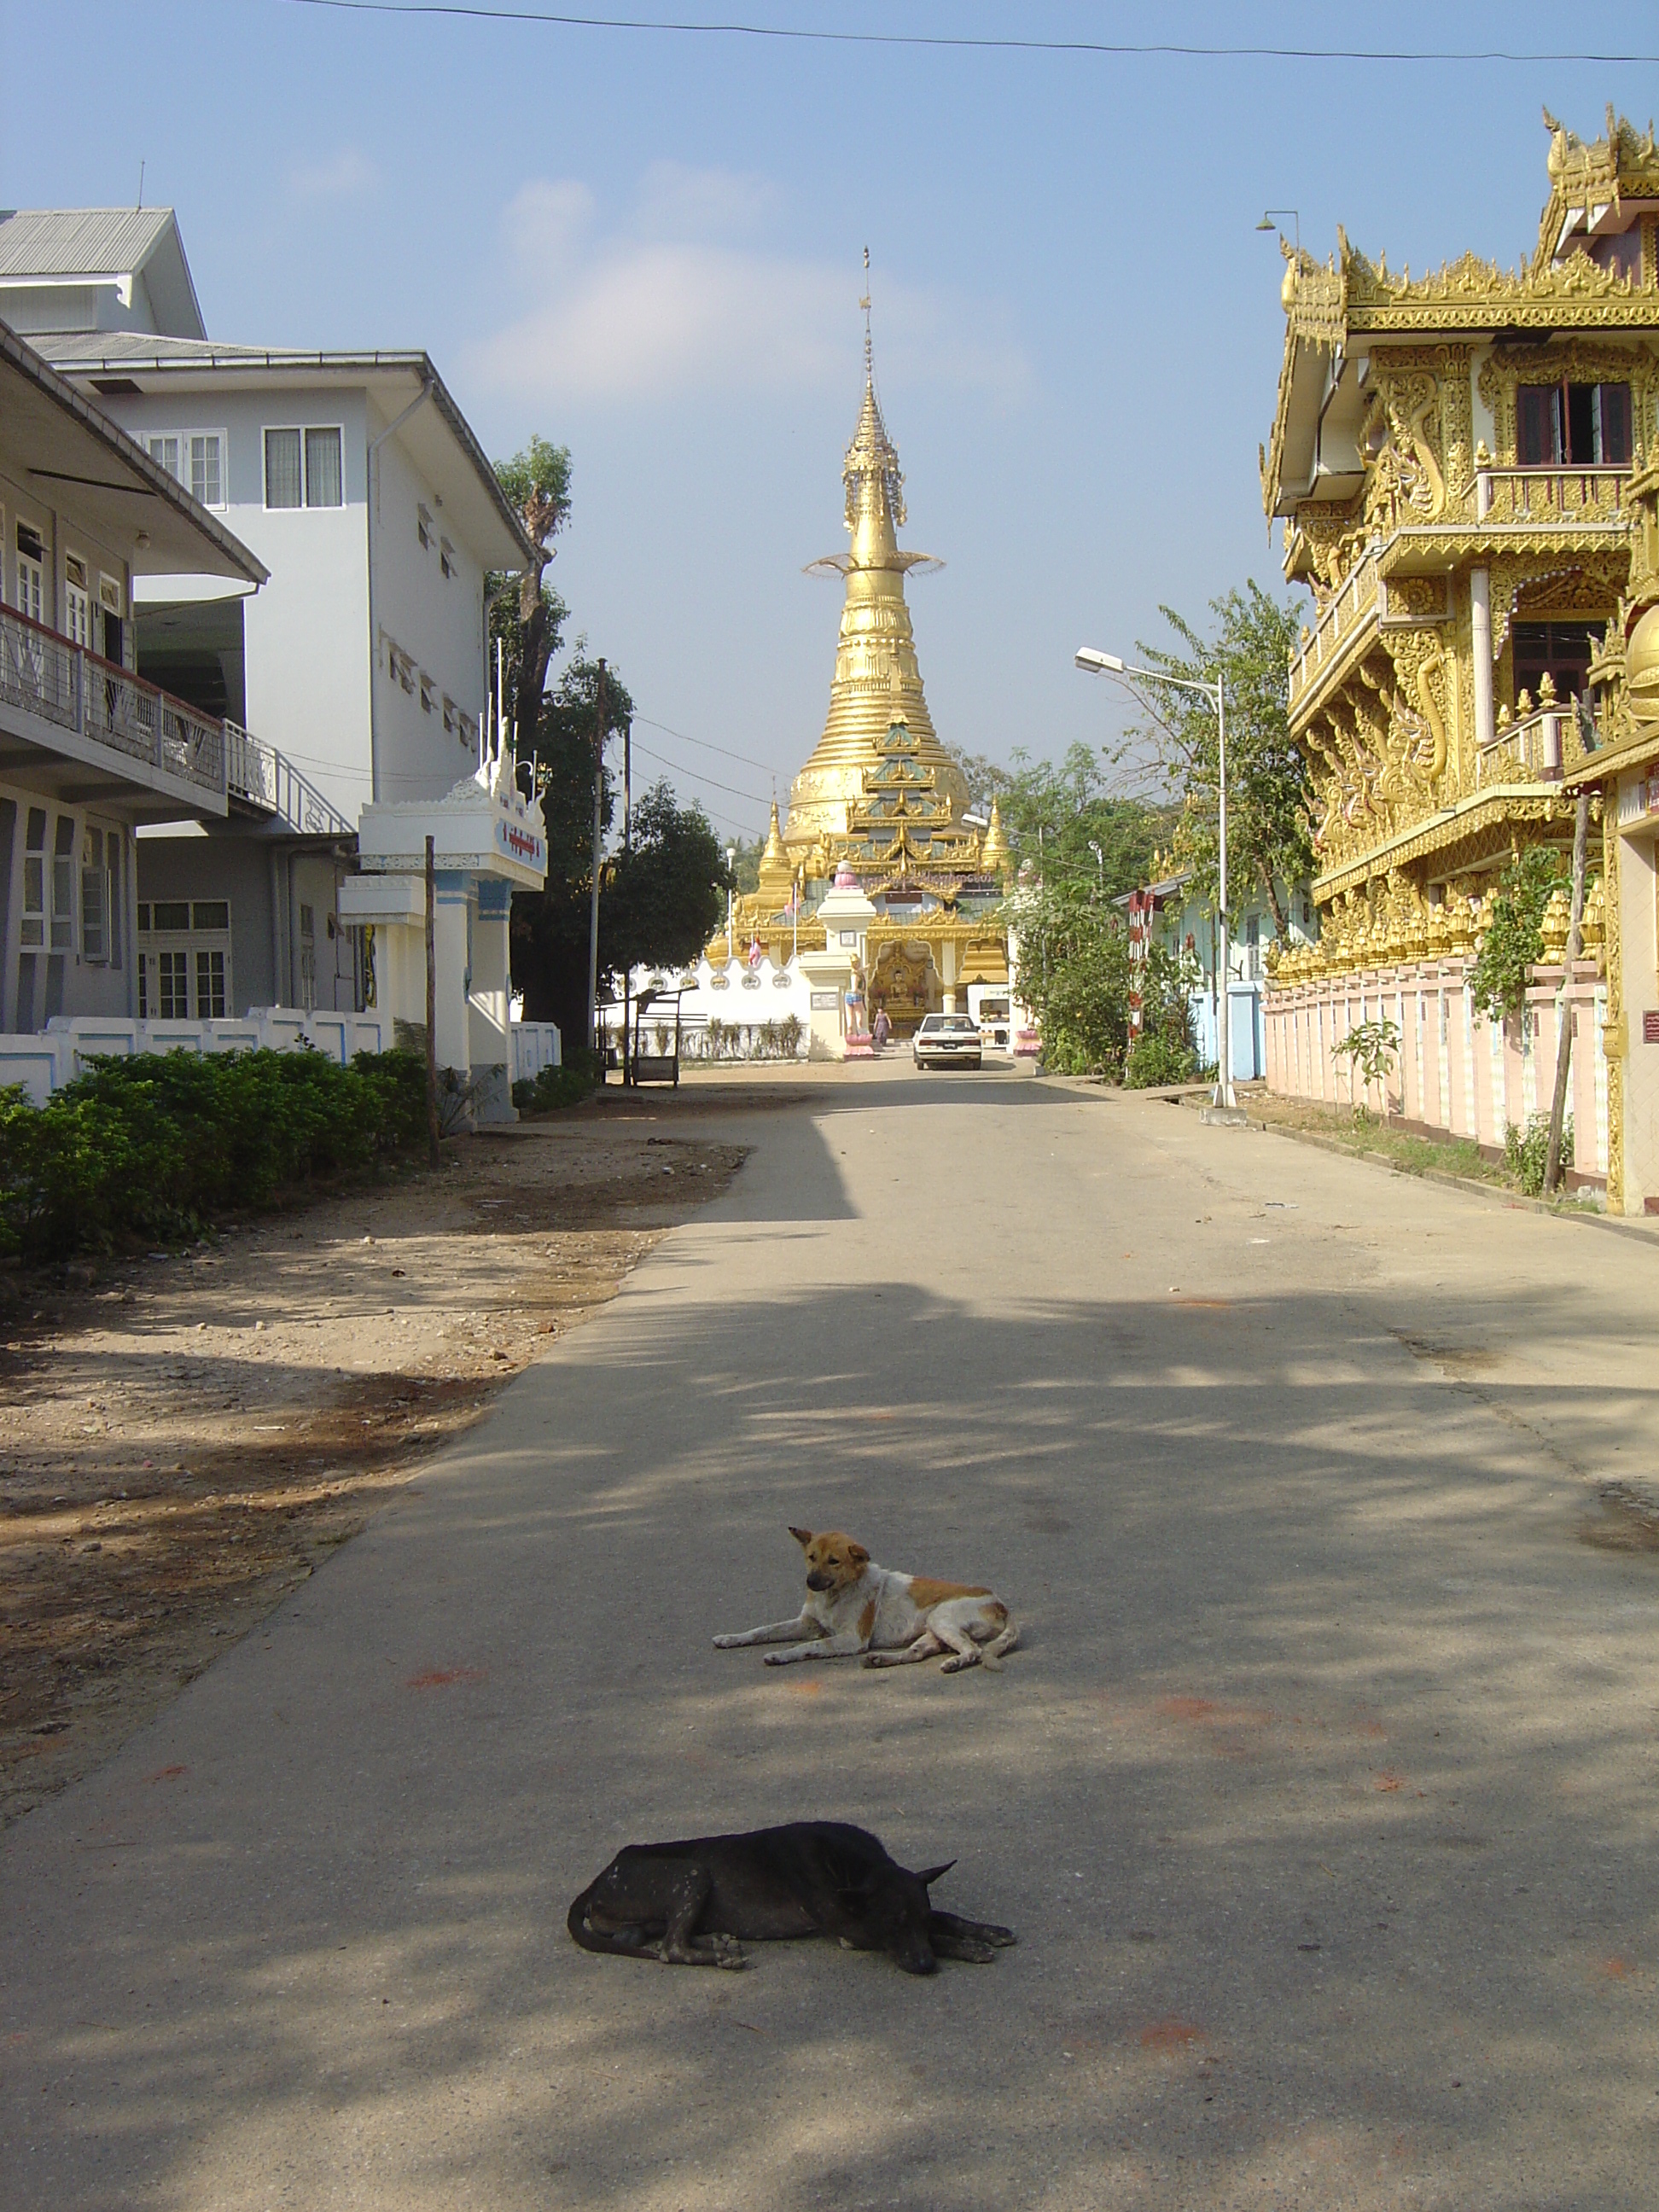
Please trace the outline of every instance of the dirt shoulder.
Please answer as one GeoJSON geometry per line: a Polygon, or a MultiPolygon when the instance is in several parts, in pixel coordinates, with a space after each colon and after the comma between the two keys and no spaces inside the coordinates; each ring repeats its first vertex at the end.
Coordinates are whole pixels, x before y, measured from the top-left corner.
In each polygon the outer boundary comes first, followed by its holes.
{"type": "Polygon", "coordinates": [[[46,1273],[0,1273],[0,1825],[84,1772],[301,1580],[434,1451],[482,1415],[501,1385],[604,1302],[661,1235],[725,1188],[745,1152],[690,1127],[689,1097],[667,1113],[613,1092],[578,1112],[453,1144],[446,1167],[262,1218],[182,1251],[46,1273]]]}

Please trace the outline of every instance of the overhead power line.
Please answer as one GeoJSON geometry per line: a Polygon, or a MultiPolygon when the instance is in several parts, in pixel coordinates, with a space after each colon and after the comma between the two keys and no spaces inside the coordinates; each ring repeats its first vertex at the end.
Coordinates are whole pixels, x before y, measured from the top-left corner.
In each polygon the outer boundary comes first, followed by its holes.
{"type": "Polygon", "coordinates": [[[1565,64],[1650,65],[1659,61],[1659,53],[1492,48],[1372,48],[1166,40],[1115,40],[842,30],[779,26],[734,21],[697,21],[578,14],[467,0],[289,0],[288,3],[343,12],[454,19],[636,33],[868,47],[1127,58],[1212,58],[1382,64],[1553,65],[1565,64]]]}
{"type": "Polygon", "coordinates": [[[759,795],[729,786],[705,775],[702,770],[675,762],[649,749],[636,738],[633,740],[635,751],[678,774],[693,779],[699,783],[758,805],[767,804],[766,800],[759,795]]]}
{"type": "Polygon", "coordinates": [[[636,712],[634,719],[681,741],[756,768],[769,776],[775,773],[771,765],[709,741],[694,737],[636,712]]]}

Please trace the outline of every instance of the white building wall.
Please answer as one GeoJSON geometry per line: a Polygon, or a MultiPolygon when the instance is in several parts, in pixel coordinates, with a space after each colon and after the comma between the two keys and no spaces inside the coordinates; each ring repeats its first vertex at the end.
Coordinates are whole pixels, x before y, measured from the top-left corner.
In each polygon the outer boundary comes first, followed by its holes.
{"type": "MultiPolygon", "coordinates": [[[[440,797],[477,766],[478,726],[486,700],[483,567],[457,533],[433,486],[421,476],[395,436],[380,447],[374,464],[373,543],[378,770],[375,797],[392,801],[440,797]]],[[[371,436],[384,427],[371,406],[371,436]]]]}
{"type": "MultiPolygon", "coordinates": [[[[225,438],[224,503],[215,512],[270,571],[269,583],[243,602],[247,725],[257,736],[289,757],[349,819],[373,794],[370,741],[366,462],[368,404],[362,390],[303,389],[284,381],[252,392],[208,380],[180,379],[158,392],[100,398],[100,404],[141,444],[155,434],[215,431],[225,438]],[[265,504],[264,432],[267,428],[340,428],[343,504],[335,507],[268,508],[265,504]]],[[[150,602],[234,595],[222,579],[160,577],[145,581],[140,597],[150,602]]]]}

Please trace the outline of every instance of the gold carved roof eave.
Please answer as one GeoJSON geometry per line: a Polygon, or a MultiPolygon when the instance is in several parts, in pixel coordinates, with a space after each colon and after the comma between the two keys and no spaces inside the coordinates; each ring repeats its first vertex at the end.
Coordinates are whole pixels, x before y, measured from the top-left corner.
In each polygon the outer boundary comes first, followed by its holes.
{"type": "Polygon", "coordinates": [[[881,917],[869,925],[866,932],[866,945],[878,945],[890,942],[930,941],[998,942],[1006,936],[1006,926],[991,916],[967,917],[936,911],[931,915],[908,919],[895,916],[881,917]]]}
{"type": "Polygon", "coordinates": [[[1466,302],[1431,300],[1352,307],[1350,338],[1398,337],[1447,340],[1494,338],[1520,332],[1537,332],[1539,341],[1570,330],[1603,329],[1612,332],[1644,332],[1659,328],[1659,295],[1632,289],[1609,296],[1577,297],[1547,295],[1534,298],[1511,295],[1466,302]]]}
{"type": "Polygon", "coordinates": [[[1571,819],[1561,784],[1494,785],[1379,843],[1368,852],[1315,878],[1310,888],[1315,901],[1322,905],[1389,872],[1443,853],[1489,829],[1511,823],[1571,819]]]}
{"type": "Polygon", "coordinates": [[[1385,580],[1397,575],[1445,573],[1465,564],[1481,564],[1498,555],[1553,558],[1564,553],[1586,555],[1620,550],[1630,544],[1630,516],[1621,514],[1596,523],[1579,519],[1563,523],[1412,525],[1394,532],[1378,557],[1378,572],[1385,580]]]}

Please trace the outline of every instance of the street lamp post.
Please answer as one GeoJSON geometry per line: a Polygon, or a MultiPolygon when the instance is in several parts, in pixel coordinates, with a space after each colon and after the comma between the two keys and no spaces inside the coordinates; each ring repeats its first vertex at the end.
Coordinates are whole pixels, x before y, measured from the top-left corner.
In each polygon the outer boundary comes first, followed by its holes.
{"type": "Polygon", "coordinates": [[[1212,1103],[1230,1109],[1237,1104],[1231,1079],[1231,1026],[1227,990],[1230,965],[1228,894],[1227,791],[1224,714],[1224,683],[1219,675],[1213,684],[1127,665],[1120,657],[1084,646],[1074,655],[1075,665],[1085,672],[1152,682],[1198,693],[1212,703],[1218,720],[1218,1079],[1212,1103]]]}
{"type": "Polygon", "coordinates": [[[1097,866],[1098,886],[1100,894],[1103,898],[1103,854],[1102,847],[1093,840],[1088,840],[1088,848],[1096,859],[1097,866]]]}

